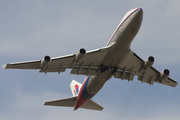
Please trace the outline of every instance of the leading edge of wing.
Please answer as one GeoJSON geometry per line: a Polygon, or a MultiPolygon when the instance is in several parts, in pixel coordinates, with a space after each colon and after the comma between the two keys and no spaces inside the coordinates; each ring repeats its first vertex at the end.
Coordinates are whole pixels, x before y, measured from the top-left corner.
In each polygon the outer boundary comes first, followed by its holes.
{"type": "MultiPolygon", "coordinates": [[[[1,66],[5,69],[41,69],[41,60],[31,60],[33,61],[29,61],[17,62],[11,63],[1,66]]],[[[74,54],[69,54],[71,55],[67,55],[53,58],[52,57],[52,61],[56,59],[67,58],[74,56],[74,54]]]]}
{"type": "MultiPolygon", "coordinates": [[[[111,46],[107,46],[102,48],[89,51],[88,50],[84,58],[81,58],[83,59],[77,62],[74,62],[76,55],[77,54],[73,54],[57,57],[52,58],[50,63],[48,67],[58,67],[62,65],[67,66],[71,66],[66,68],[71,68],[75,65],[78,66],[82,64],[83,61],[85,66],[89,66],[92,62],[93,63],[95,67],[99,65],[106,54],[108,50],[111,46]],[[94,58],[92,57],[95,56],[94,58]]],[[[41,69],[41,60],[33,60],[35,61],[30,61],[20,62],[10,63],[6,65],[1,66],[5,69],[41,69]]]]}
{"type": "Polygon", "coordinates": [[[1,66],[5,69],[40,69],[40,64],[41,60],[36,60],[34,61],[28,61],[20,62],[10,63],[6,65],[1,66]]]}
{"type": "Polygon", "coordinates": [[[149,68],[144,68],[145,64],[145,61],[140,58],[137,54],[130,50],[128,53],[128,55],[124,61],[119,67],[117,73],[113,76],[116,77],[114,78],[125,79],[129,81],[134,79],[134,76],[138,76],[138,80],[140,80],[142,82],[148,83],[149,85],[153,85],[154,81],[155,82],[166,85],[173,87],[174,87],[179,83],[174,80],[168,77],[168,78],[164,80],[160,80],[160,78],[161,72],[156,69],[152,66],[148,67],[149,68]]]}
{"type": "MultiPolygon", "coordinates": [[[[175,86],[179,83],[178,82],[168,77],[168,78],[162,81],[159,80],[159,75],[160,77],[161,72],[157,70],[157,69],[152,66],[150,68],[146,69],[143,75],[139,74],[140,75],[144,77],[146,77],[146,79],[150,82],[150,86],[152,82],[152,85],[154,81],[155,82],[166,85],[173,87],[177,87],[175,86]]],[[[142,62],[142,64],[146,62],[140,58],[136,53],[132,54],[142,62]]]]}

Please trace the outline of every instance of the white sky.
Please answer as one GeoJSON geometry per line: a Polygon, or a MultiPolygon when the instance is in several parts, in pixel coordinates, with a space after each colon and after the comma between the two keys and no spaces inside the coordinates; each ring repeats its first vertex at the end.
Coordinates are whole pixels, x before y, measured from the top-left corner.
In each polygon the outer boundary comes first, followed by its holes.
{"type": "MultiPolygon", "coordinates": [[[[155,62],[154,67],[161,71],[165,68],[170,69],[171,73],[170,77],[179,82],[180,40],[179,33],[180,23],[180,1],[176,0],[151,0],[147,1],[141,0],[110,0],[98,0],[89,2],[81,0],[74,1],[68,0],[56,0],[52,1],[46,0],[0,0],[0,45],[1,65],[13,62],[17,62],[37,59],[41,59],[46,55],[53,57],[75,53],[82,47],[88,50],[104,47],[108,41],[117,26],[125,14],[131,9],[139,7],[143,7],[143,22],[139,32],[135,38],[131,45],[131,49],[137,53],[143,60],[151,55],[155,57],[155,62]]],[[[180,104],[179,85],[175,88],[170,87],[158,84],[151,86],[145,83],[142,84],[135,78],[133,82],[122,81],[114,78],[108,81],[102,89],[93,99],[105,108],[102,112],[80,109],[75,111],[71,108],[44,106],[44,102],[72,96],[69,85],[72,79],[83,82],[85,76],[70,75],[70,70],[66,70],[66,72],[59,75],[55,73],[43,74],[39,74],[38,71],[26,70],[5,70],[1,67],[0,92],[0,120],[30,120],[34,119],[41,120],[69,120],[73,119],[82,120],[90,120],[94,119],[105,120],[123,119],[128,120],[167,120],[171,119],[175,120],[179,120],[180,104]]]]}

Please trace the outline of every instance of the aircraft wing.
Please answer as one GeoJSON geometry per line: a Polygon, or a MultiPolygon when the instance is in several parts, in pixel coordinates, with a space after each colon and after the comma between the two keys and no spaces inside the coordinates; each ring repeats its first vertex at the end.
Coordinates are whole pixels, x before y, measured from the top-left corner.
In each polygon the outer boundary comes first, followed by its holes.
{"type": "Polygon", "coordinates": [[[3,65],[3,68],[8,69],[40,69],[39,73],[40,72],[45,72],[43,73],[52,72],[59,72],[57,73],[64,72],[68,68],[72,68],[71,73],[72,74],[89,75],[93,75],[95,74],[98,67],[101,63],[103,59],[107,53],[107,52],[111,46],[107,46],[109,47],[105,47],[98,49],[90,51],[87,52],[80,60],[76,61],[77,54],[72,54],[70,55],[53,58],[50,61],[46,67],[42,67],[42,62],[43,60],[28,61],[26,62],[12,63],[5,65],[3,65]]]}
{"type": "Polygon", "coordinates": [[[150,64],[151,63],[147,63],[147,59],[146,61],[142,60],[139,56],[130,50],[128,54],[128,55],[124,61],[119,67],[117,71],[114,76],[115,78],[124,79],[130,81],[132,81],[134,77],[134,76],[138,76],[138,80],[140,80],[142,82],[149,83],[147,84],[153,85],[154,81],[155,82],[166,85],[173,87],[174,87],[179,83],[168,77],[168,75],[163,74],[164,71],[168,73],[169,72],[166,68],[163,72],[160,72],[150,65],[150,64]],[[149,64],[149,66],[147,65],[149,64]]]}

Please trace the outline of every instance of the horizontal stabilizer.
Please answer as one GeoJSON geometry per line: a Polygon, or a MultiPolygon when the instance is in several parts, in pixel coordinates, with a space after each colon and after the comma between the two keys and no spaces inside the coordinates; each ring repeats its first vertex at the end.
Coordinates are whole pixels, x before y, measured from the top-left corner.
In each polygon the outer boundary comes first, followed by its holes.
{"type": "Polygon", "coordinates": [[[52,101],[47,102],[43,105],[57,106],[61,106],[64,107],[62,106],[67,107],[73,107],[75,105],[76,99],[78,97],[73,97],[69,98],[63,99],[52,101]]]}
{"type": "MultiPolygon", "coordinates": [[[[77,97],[72,97],[70,98],[63,99],[52,101],[47,102],[43,105],[57,106],[68,107],[74,107],[74,106],[76,102],[77,97]]],[[[80,108],[89,109],[93,110],[97,110],[102,111],[103,109],[103,107],[91,100],[89,100],[89,101],[82,105],[80,108]]]]}
{"type": "Polygon", "coordinates": [[[89,101],[82,105],[80,108],[89,109],[93,110],[97,110],[102,111],[103,109],[104,108],[92,100],[89,100],[89,101]]]}

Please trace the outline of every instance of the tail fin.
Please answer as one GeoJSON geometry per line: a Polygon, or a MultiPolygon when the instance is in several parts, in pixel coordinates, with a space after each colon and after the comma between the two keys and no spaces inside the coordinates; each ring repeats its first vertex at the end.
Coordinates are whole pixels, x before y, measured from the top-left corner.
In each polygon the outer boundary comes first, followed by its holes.
{"type": "Polygon", "coordinates": [[[78,82],[74,80],[73,79],[70,85],[71,90],[73,95],[73,97],[77,96],[82,85],[83,84],[81,84],[78,82]]]}
{"type": "MultiPolygon", "coordinates": [[[[81,84],[78,82],[74,80],[73,79],[70,85],[71,90],[73,95],[73,97],[64,99],[57,100],[53,101],[49,101],[44,104],[44,105],[57,106],[69,107],[73,107],[75,106],[77,97],[80,89],[82,85],[83,84],[81,84]]],[[[94,110],[97,110],[102,111],[103,109],[103,107],[91,100],[88,100],[86,103],[79,107],[82,108],[94,110]]]]}

